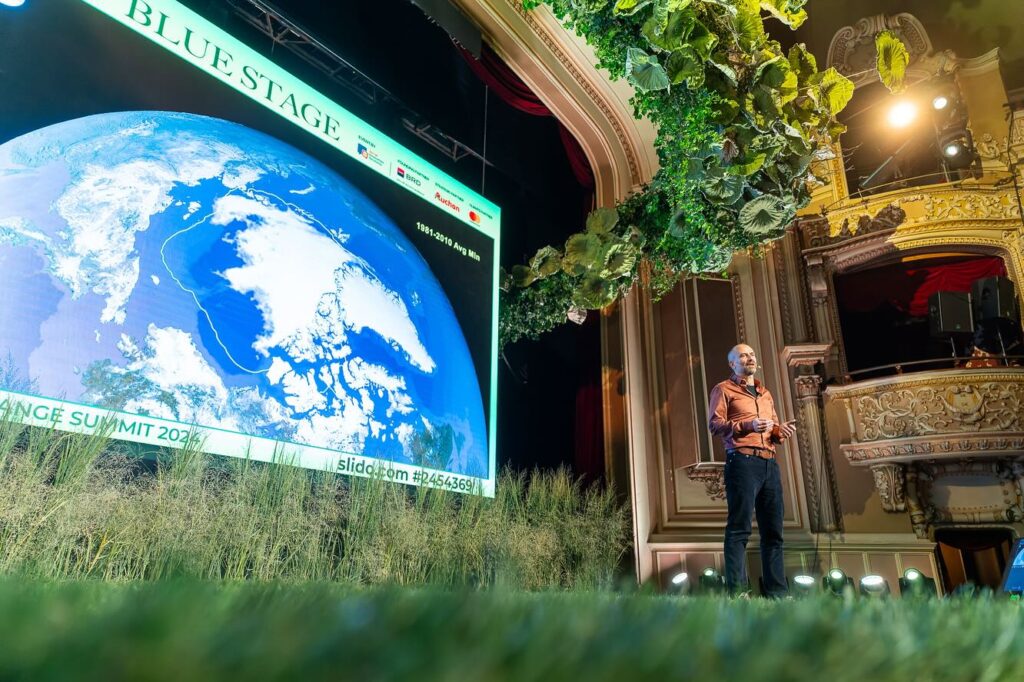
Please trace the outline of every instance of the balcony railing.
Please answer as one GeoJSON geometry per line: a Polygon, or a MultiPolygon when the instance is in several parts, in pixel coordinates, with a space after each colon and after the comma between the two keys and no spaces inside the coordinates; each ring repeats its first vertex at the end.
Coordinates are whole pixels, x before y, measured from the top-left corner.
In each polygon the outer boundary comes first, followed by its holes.
{"type": "Polygon", "coordinates": [[[825,391],[826,400],[840,408],[847,421],[847,436],[839,446],[850,463],[856,466],[871,466],[881,463],[899,463],[923,460],[1005,457],[1024,456],[1024,367],[986,367],[984,368],[935,370],[870,379],[839,386],[829,386],[825,391]]]}

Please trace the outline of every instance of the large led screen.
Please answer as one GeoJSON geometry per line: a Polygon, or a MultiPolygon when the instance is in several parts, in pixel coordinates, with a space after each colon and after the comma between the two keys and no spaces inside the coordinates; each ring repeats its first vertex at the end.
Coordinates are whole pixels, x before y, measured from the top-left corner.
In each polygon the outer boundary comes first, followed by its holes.
{"type": "Polygon", "coordinates": [[[0,375],[0,413],[11,420],[173,448],[198,443],[205,451],[457,490],[493,495],[499,208],[337,105],[294,75],[186,7],[170,0],[31,0],[15,10],[0,6],[0,375]]]}

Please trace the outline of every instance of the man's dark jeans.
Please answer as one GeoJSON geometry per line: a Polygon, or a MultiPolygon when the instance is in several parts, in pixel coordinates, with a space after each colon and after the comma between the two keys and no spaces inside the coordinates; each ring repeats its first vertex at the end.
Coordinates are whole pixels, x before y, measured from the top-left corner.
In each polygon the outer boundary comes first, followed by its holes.
{"type": "Polygon", "coordinates": [[[775,459],[765,459],[730,451],[727,455],[725,470],[725,484],[728,507],[728,517],[724,543],[725,577],[728,589],[733,593],[748,589],[745,551],[751,531],[752,516],[756,515],[759,530],[763,588],[767,597],[782,597],[789,591],[785,576],[783,558],[783,497],[779,467],[775,459]]]}

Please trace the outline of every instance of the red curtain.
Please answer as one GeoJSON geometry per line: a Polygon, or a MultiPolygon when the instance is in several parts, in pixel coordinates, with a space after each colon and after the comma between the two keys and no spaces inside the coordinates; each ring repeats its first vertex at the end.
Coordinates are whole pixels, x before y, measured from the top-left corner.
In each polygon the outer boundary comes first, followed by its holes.
{"type": "Polygon", "coordinates": [[[1006,269],[1001,257],[982,257],[946,263],[932,261],[917,267],[912,263],[903,263],[845,276],[838,283],[839,302],[843,309],[852,312],[869,312],[886,303],[915,317],[923,317],[928,315],[928,298],[934,293],[940,291],[969,292],[974,281],[981,278],[1006,275],[1006,269]]]}
{"type": "MultiPolygon", "coordinates": [[[[540,116],[553,116],[552,112],[506,64],[485,44],[481,52],[481,57],[478,61],[469,51],[457,46],[462,56],[474,72],[500,99],[513,108],[531,115],[540,116]]],[[[594,188],[594,177],[584,151],[573,135],[558,121],[561,140],[574,175],[581,186],[588,189],[594,188]]]]}

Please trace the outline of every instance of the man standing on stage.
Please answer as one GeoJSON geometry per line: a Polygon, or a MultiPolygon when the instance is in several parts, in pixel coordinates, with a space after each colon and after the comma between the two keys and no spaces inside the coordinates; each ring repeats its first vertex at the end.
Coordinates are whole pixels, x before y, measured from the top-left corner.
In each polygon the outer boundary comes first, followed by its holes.
{"type": "Polygon", "coordinates": [[[709,427],[712,434],[721,438],[726,451],[725,482],[728,516],[724,542],[725,576],[728,589],[733,594],[749,591],[745,553],[751,530],[752,516],[756,515],[759,531],[764,593],[770,597],[783,597],[788,591],[783,562],[783,495],[779,467],[776,461],[775,445],[795,434],[795,421],[779,423],[771,394],[754,376],[758,367],[754,348],[740,343],[728,353],[728,362],[732,370],[731,378],[716,385],[710,394],[709,427]]]}

